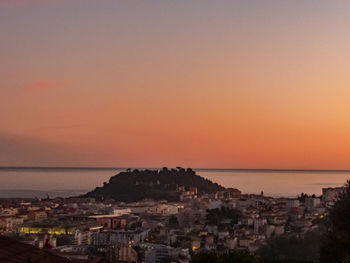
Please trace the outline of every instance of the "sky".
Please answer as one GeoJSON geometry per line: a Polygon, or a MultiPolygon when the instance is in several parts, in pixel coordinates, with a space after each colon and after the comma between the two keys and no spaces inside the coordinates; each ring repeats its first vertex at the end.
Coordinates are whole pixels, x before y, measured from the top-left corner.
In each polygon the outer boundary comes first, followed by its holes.
{"type": "Polygon", "coordinates": [[[346,0],[288,0],[195,1],[73,0],[0,0],[0,166],[59,166],[172,167],[318,169],[350,169],[350,2],[346,0]]]}

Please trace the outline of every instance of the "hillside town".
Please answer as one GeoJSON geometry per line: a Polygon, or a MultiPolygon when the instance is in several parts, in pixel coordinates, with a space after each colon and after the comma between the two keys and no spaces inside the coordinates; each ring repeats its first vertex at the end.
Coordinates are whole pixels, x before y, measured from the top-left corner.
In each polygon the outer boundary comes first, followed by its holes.
{"type": "Polygon", "coordinates": [[[171,262],[188,263],[196,253],[211,251],[226,253],[235,250],[245,250],[253,253],[266,244],[270,238],[290,233],[301,235],[318,228],[320,219],[327,215],[329,209],[343,188],[324,188],[320,197],[302,194],[296,198],[275,198],[263,195],[243,194],[238,189],[230,188],[211,194],[199,194],[196,187],[187,188],[179,186],[177,190],[180,194],[180,202],[145,200],[138,202],[126,203],[109,200],[97,201],[93,198],[81,197],[33,199],[4,199],[0,201],[0,243],[12,244],[14,251],[26,245],[26,251],[39,249],[54,257],[61,258],[56,262],[139,262],[152,263],[171,262]]]}

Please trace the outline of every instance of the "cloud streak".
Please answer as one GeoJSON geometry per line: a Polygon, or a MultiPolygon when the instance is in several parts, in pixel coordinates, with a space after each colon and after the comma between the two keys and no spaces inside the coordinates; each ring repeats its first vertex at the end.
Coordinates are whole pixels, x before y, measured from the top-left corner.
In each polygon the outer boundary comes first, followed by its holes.
{"type": "Polygon", "coordinates": [[[0,7],[19,7],[34,4],[48,4],[55,3],[66,2],[66,0],[60,0],[62,1],[54,0],[0,0],[0,7]]]}
{"type": "Polygon", "coordinates": [[[27,85],[27,89],[35,91],[46,90],[54,89],[59,88],[64,88],[69,86],[73,83],[70,81],[65,81],[67,80],[59,81],[54,81],[40,80],[36,80],[38,81],[33,81],[33,82],[27,85]]]}
{"type": "Polygon", "coordinates": [[[61,166],[59,165],[68,166],[83,166],[87,165],[93,161],[95,152],[92,153],[85,150],[78,149],[78,147],[74,145],[66,145],[64,144],[26,135],[0,132],[0,166],[61,166]]]}

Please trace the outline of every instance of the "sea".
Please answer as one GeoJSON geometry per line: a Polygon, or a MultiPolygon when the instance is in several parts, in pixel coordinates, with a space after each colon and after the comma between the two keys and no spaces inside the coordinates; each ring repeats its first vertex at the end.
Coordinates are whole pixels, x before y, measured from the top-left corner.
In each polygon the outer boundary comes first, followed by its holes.
{"type": "MultiPolygon", "coordinates": [[[[295,197],[301,193],[321,195],[322,188],[343,186],[350,177],[350,171],[318,170],[257,170],[235,169],[194,169],[197,174],[221,185],[225,187],[230,187],[240,189],[243,193],[256,194],[263,192],[265,196],[282,197],[295,197]]],[[[81,195],[108,181],[110,177],[127,169],[121,168],[52,168],[30,167],[25,168],[7,167],[0,169],[0,198],[42,198],[47,196],[52,197],[64,197],[81,195]]]]}

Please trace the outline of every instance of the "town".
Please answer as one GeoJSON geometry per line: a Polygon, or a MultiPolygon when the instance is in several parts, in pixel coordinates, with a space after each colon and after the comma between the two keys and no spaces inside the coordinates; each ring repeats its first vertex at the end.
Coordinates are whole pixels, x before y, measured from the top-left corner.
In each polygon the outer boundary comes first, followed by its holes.
{"type": "Polygon", "coordinates": [[[27,245],[26,249],[46,251],[51,255],[69,262],[142,262],[149,263],[172,262],[187,263],[198,253],[212,251],[223,253],[231,251],[247,251],[253,253],[266,244],[270,238],[290,233],[302,235],[319,227],[318,222],[327,215],[337,196],[343,189],[342,187],[322,189],[322,196],[318,197],[302,194],[296,198],[269,197],[262,194],[242,194],[239,189],[230,188],[211,194],[199,194],[196,187],[177,186],[180,197],[180,202],[157,201],[148,199],[133,203],[118,202],[112,199],[100,201],[90,197],[53,198],[35,199],[4,199],[0,201],[0,242],[10,244],[20,251],[22,245],[27,245]]]}

